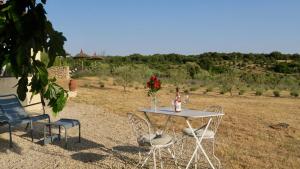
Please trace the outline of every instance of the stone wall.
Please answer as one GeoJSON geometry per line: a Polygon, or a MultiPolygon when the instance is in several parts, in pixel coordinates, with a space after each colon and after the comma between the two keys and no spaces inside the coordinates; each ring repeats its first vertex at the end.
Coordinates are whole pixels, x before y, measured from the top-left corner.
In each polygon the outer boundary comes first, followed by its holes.
{"type": "Polygon", "coordinates": [[[69,66],[53,66],[49,68],[48,69],[49,77],[51,78],[55,77],[57,79],[61,79],[65,80],[66,79],[68,80],[70,77],[69,70],[69,66]]]}

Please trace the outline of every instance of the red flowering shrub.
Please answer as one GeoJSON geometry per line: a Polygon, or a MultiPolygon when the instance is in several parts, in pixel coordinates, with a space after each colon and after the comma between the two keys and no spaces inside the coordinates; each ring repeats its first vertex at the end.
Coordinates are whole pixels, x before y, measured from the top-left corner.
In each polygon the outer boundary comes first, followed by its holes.
{"type": "Polygon", "coordinates": [[[158,76],[152,75],[147,83],[147,87],[149,88],[148,95],[149,96],[154,95],[161,87],[161,83],[159,79],[156,77],[158,76]]]}

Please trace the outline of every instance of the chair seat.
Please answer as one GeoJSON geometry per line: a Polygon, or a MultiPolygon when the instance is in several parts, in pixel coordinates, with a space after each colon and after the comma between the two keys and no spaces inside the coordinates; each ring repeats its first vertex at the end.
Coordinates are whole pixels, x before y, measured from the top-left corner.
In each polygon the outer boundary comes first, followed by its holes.
{"type": "MultiPolygon", "coordinates": [[[[209,139],[210,138],[214,138],[215,134],[214,131],[208,129],[205,133],[203,138],[209,139]]],[[[191,128],[184,128],[183,131],[183,133],[189,136],[193,136],[192,132],[193,132],[191,128]]],[[[200,129],[195,132],[195,133],[197,137],[201,137],[203,135],[204,129],[200,129]]],[[[193,129],[194,131],[197,129],[193,129]]]]}
{"type": "Polygon", "coordinates": [[[12,121],[11,119],[9,122],[12,126],[23,125],[23,124],[27,124],[31,122],[30,118],[24,118],[22,119],[15,119],[12,121]]]}
{"type": "Polygon", "coordinates": [[[41,114],[43,115],[39,115],[30,117],[30,119],[33,121],[31,122],[36,122],[42,120],[48,119],[49,117],[49,115],[47,114],[41,114]]]}
{"type": "Polygon", "coordinates": [[[67,129],[72,128],[72,127],[80,125],[80,122],[78,120],[74,119],[61,119],[53,123],[54,124],[58,126],[62,126],[66,128],[67,129]]]}
{"type": "Polygon", "coordinates": [[[166,134],[160,135],[152,134],[148,134],[143,136],[139,139],[138,138],[138,143],[142,146],[151,146],[151,144],[152,142],[152,144],[153,146],[166,145],[172,142],[173,138],[170,136],[166,134]],[[150,142],[150,138],[151,139],[151,143],[150,142]]]}

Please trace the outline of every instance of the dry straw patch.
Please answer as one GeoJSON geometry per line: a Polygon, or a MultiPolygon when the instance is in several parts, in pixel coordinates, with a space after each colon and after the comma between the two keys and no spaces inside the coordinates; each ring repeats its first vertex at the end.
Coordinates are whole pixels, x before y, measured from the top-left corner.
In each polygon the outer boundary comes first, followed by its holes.
{"type": "MultiPolygon", "coordinates": [[[[292,98],[256,97],[252,95],[238,96],[229,97],[220,95],[216,93],[210,93],[210,96],[201,94],[203,92],[196,92],[190,95],[191,102],[187,107],[200,109],[210,105],[219,105],[223,106],[225,114],[218,134],[217,147],[217,155],[220,157],[225,168],[300,168],[300,100],[292,98]],[[269,125],[278,123],[284,122],[291,126],[287,129],[277,130],[269,128],[269,125]]],[[[94,77],[78,79],[78,97],[73,99],[73,102],[90,104],[99,106],[106,112],[117,114],[125,117],[127,112],[133,112],[138,113],[137,109],[141,107],[149,106],[150,100],[147,96],[147,91],[141,86],[137,89],[129,87],[129,91],[125,93],[121,87],[115,86],[110,78],[105,84],[105,88],[101,89],[98,85],[99,79],[94,77]],[[84,85],[89,83],[89,88],[84,85]]],[[[169,106],[175,94],[169,92],[172,88],[164,86],[158,93],[160,105],[169,106]]],[[[178,129],[186,125],[182,119],[176,119],[176,124],[178,129]]],[[[151,117],[158,121],[163,122],[164,116],[151,117]]]]}

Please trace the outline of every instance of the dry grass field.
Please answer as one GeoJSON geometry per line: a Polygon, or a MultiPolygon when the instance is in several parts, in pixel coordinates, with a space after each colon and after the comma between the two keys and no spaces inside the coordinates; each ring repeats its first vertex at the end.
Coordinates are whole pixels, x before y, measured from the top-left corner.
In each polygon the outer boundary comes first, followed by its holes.
{"type": "MultiPolygon", "coordinates": [[[[300,168],[300,99],[291,98],[286,94],[279,98],[268,96],[254,96],[254,94],[246,93],[245,96],[234,96],[220,95],[216,92],[212,92],[204,95],[201,89],[189,94],[191,102],[185,107],[201,109],[211,105],[221,105],[224,109],[225,115],[221,124],[218,135],[216,153],[221,159],[223,167],[236,169],[241,168],[292,168],[296,169],[300,168]],[[269,125],[276,124],[281,122],[289,124],[289,128],[276,130],[269,127],[269,125]]],[[[138,113],[137,109],[142,107],[149,106],[150,100],[146,95],[147,91],[142,86],[129,88],[127,92],[123,92],[122,87],[114,86],[112,80],[106,80],[104,89],[100,87],[98,78],[93,77],[82,78],[77,80],[78,86],[78,96],[72,100],[77,103],[84,103],[94,105],[101,107],[104,111],[123,116],[128,112],[138,113]]],[[[165,85],[163,89],[159,91],[159,106],[169,106],[175,94],[171,93],[172,87],[165,85]]],[[[179,129],[186,123],[181,119],[176,119],[176,128],[179,129]]],[[[165,117],[161,116],[152,117],[157,121],[163,122],[165,117]]]]}

